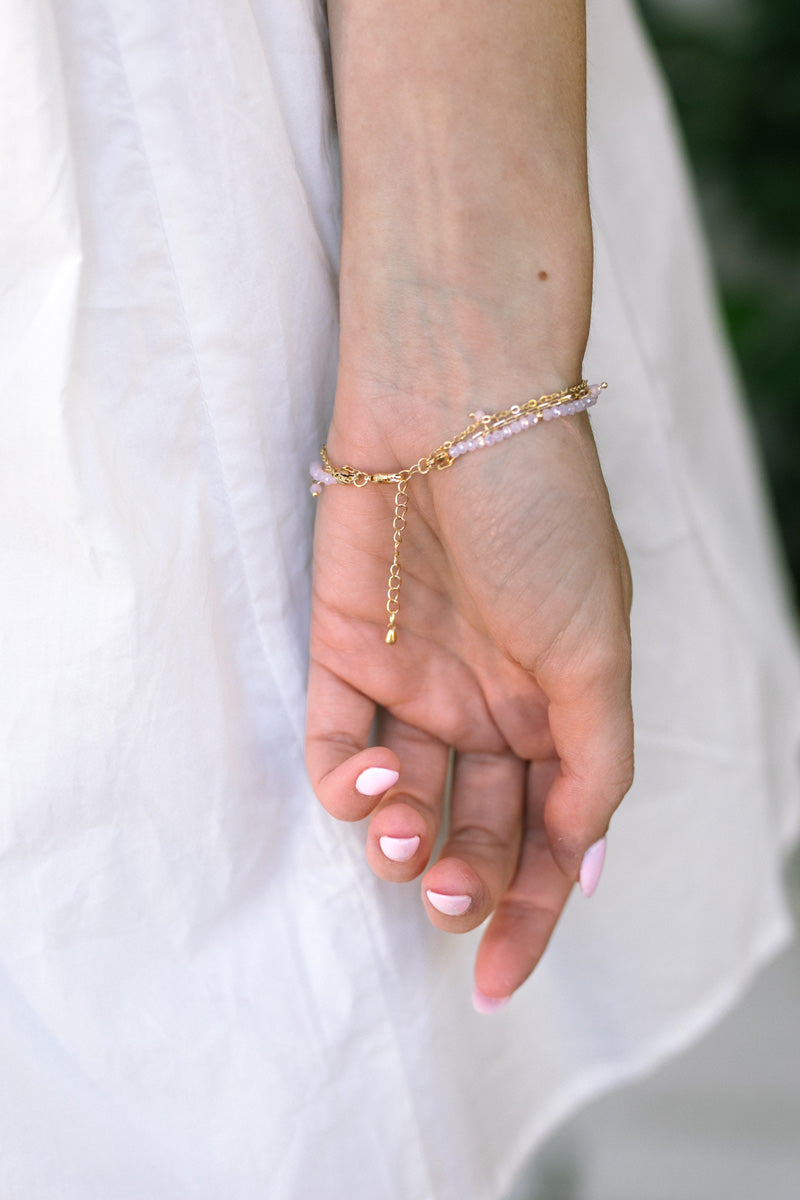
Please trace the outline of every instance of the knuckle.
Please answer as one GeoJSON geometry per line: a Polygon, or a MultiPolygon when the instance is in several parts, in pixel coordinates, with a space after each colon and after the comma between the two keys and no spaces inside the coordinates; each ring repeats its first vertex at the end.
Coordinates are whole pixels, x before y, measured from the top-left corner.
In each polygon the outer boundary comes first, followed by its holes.
{"type": "Polygon", "coordinates": [[[469,848],[494,855],[499,854],[508,854],[513,852],[513,847],[509,845],[508,839],[499,832],[486,825],[475,823],[467,826],[461,826],[456,830],[452,831],[449,840],[451,845],[460,849],[469,848]]]}
{"type": "Polygon", "coordinates": [[[622,757],[622,759],[619,764],[618,773],[616,780],[616,790],[620,800],[625,796],[632,786],[635,775],[635,768],[633,752],[631,751],[622,757]]]}
{"type": "Polygon", "coordinates": [[[611,681],[618,683],[627,681],[630,675],[631,659],[631,648],[630,635],[626,626],[620,625],[594,639],[584,658],[584,669],[589,680],[593,683],[604,683],[611,681]]]}

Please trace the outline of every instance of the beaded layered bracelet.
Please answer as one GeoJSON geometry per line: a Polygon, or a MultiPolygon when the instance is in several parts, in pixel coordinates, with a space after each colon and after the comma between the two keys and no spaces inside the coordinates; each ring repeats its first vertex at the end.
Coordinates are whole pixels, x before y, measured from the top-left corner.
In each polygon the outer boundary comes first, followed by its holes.
{"type": "Polygon", "coordinates": [[[389,473],[368,473],[349,466],[336,467],[331,463],[325,444],[320,450],[320,461],[311,464],[311,495],[318,497],[323,486],[338,484],[362,487],[372,484],[392,484],[396,487],[393,527],[394,556],[389,575],[386,609],[388,614],[388,623],[385,641],[390,645],[396,643],[401,579],[399,551],[406,525],[409,480],[415,475],[426,475],[434,468],[441,470],[449,468],[459,456],[490,446],[539,423],[580,412],[594,405],[606,383],[589,385],[585,379],[577,384],[492,414],[479,410],[469,414],[471,423],[466,429],[408,468],[389,473]]]}

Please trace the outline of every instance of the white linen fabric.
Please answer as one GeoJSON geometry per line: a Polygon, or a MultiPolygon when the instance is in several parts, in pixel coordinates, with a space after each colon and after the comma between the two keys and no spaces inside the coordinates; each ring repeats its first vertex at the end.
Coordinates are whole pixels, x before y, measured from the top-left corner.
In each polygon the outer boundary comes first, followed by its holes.
{"type": "Polygon", "coordinates": [[[322,0],[2,0],[0,201],[3,437],[0,442],[0,1194],[4,1200],[499,1200],[528,1151],[581,1101],[656,1062],[707,1027],[790,932],[780,881],[781,858],[797,826],[798,659],[733,377],[717,333],[705,264],[664,98],[632,13],[622,0],[590,3],[590,166],[597,236],[596,307],[587,373],[611,380],[593,421],[633,572],[638,780],[612,825],[605,878],[594,900],[572,900],[541,968],[500,1015],[480,1018],[469,1003],[476,934],[453,939],[428,925],[415,884],[394,887],[373,878],[363,859],[363,828],[337,824],[318,807],[303,771],[303,733],[312,507],[305,472],[323,437],[336,379],[338,168],[322,0]]]}

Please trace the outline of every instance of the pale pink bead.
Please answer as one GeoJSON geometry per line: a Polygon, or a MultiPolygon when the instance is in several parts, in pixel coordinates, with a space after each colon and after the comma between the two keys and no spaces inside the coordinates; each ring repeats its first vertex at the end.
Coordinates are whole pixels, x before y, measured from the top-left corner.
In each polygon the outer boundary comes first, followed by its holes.
{"type": "Polygon", "coordinates": [[[323,464],[319,461],[310,463],[309,472],[312,478],[319,481],[321,475],[324,474],[324,469],[323,464]]]}
{"type": "Polygon", "coordinates": [[[521,431],[522,425],[520,420],[515,420],[509,427],[512,434],[516,434],[521,431]]]}
{"type": "Polygon", "coordinates": [[[591,391],[589,395],[585,400],[585,404],[586,408],[594,406],[597,402],[599,391],[596,393],[591,391]]]}
{"type": "Polygon", "coordinates": [[[320,495],[321,489],[320,485],[317,483],[311,483],[309,490],[312,496],[316,498],[320,495]]]}
{"type": "Polygon", "coordinates": [[[482,421],[487,415],[485,411],[481,409],[476,409],[473,415],[474,415],[475,421],[482,421]]]}
{"type": "Polygon", "coordinates": [[[550,409],[545,409],[541,415],[541,418],[545,421],[551,421],[556,414],[555,414],[554,410],[550,409]]]}
{"type": "Polygon", "coordinates": [[[520,418],[519,425],[522,430],[529,428],[531,421],[527,416],[520,418]]]}

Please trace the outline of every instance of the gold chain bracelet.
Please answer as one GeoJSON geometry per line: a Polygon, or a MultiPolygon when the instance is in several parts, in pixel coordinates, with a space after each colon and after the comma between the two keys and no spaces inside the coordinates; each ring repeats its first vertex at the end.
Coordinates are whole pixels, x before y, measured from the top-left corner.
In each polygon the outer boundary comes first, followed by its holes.
{"type": "Polygon", "coordinates": [[[400,548],[405,529],[408,504],[408,483],[414,475],[426,475],[435,468],[441,470],[447,469],[462,455],[494,444],[539,423],[579,412],[594,405],[606,383],[589,385],[585,379],[577,384],[492,414],[480,410],[470,413],[470,423],[467,428],[409,467],[395,472],[365,472],[349,466],[336,467],[331,463],[325,444],[320,450],[320,461],[312,464],[310,471],[313,482],[310,489],[313,496],[318,497],[323,486],[339,484],[360,488],[372,484],[392,484],[396,487],[393,526],[394,555],[389,575],[386,607],[388,622],[385,640],[390,645],[396,643],[401,581],[400,548]]]}

